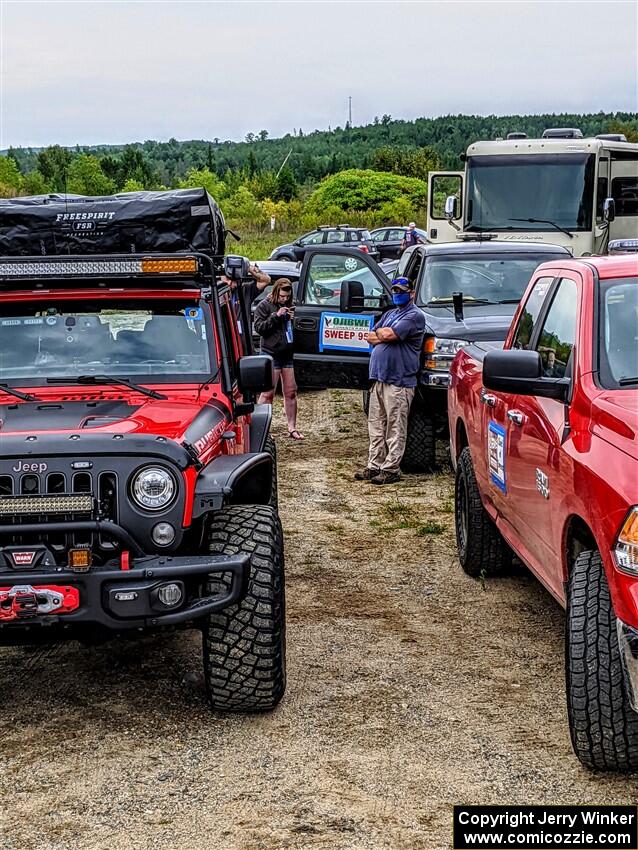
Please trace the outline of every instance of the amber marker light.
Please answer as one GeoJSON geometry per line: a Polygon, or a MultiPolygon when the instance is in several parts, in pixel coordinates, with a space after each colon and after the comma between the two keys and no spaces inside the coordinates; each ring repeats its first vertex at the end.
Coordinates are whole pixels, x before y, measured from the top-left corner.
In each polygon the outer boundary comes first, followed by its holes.
{"type": "Polygon", "coordinates": [[[615,554],[617,563],[620,569],[638,575],[638,508],[633,507],[625,520],[618,537],[615,548],[615,554]]]}
{"type": "Polygon", "coordinates": [[[190,257],[177,259],[147,258],[142,259],[142,273],[197,273],[197,259],[190,257]]]}

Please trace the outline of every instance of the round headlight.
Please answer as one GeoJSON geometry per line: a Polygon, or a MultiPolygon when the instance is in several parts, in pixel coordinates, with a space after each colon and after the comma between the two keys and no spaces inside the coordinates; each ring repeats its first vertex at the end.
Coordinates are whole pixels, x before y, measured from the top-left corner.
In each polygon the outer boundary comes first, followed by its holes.
{"type": "Polygon", "coordinates": [[[135,501],[140,507],[149,510],[160,510],[167,507],[172,501],[176,491],[175,480],[169,471],[161,467],[147,467],[135,476],[132,483],[132,494],[135,501]]]}

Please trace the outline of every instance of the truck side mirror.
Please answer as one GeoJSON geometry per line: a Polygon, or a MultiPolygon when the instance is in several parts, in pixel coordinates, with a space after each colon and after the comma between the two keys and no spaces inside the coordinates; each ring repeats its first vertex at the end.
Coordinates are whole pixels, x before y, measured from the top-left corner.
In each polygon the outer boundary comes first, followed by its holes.
{"type": "Polygon", "coordinates": [[[445,203],[445,216],[448,221],[456,219],[458,216],[458,200],[456,196],[447,196],[445,203]]]}
{"type": "Polygon", "coordinates": [[[483,384],[485,388],[508,393],[549,398],[567,402],[571,383],[570,379],[565,377],[557,378],[543,377],[542,359],[540,353],[536,351],[511,349],[490,351],[486,353],[483,364],[483,384]]]}
{"type": "Polygon", "coordinates": [[[615,201],[612,197],[609,197],[604,200],[603,207],[603,219],[608,223],[613,222],[616,216],[615,201]]]}
{"type": "Polygon", "coordinates": [[[364,285],[359,281],[354,281],[342,280],[340,295],[340,312],[347,312],[361,310],[364,308],[364,285]]]}
{"type": "Polygon", "coordinates": [[[255,393],[268,392],[274,388],[274,378],[273,361],[271,355],[250,355],[239,358],[239,368],[238,383],[243,393],[255,393]]]}

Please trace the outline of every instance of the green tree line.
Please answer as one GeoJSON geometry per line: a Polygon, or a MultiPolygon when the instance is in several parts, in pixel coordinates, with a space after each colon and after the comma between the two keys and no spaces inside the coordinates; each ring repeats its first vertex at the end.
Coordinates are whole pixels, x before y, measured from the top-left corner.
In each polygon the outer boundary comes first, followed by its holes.
{"type": "Polygon", "coordinates": [[[348,216],[349,223],[377,224],[421,217],[425,206],[427,173],[432,170],[462,168],[461,156],[472,141],[502,137],[517,130],[537,138],[547,126],[578,126],[586,136],[604,132],[625,132],[629,140],[638,141],[638,114],[601,112],[594,114],[554,114],[523,116],[477,116],[461,115],[403,121],[384,115],[366,126],[340,128],[306,133],[300,128],[278,139],[270,139],[266,130],[248,133],[244,142],[223,141],[219,139],[163,142],[149,141],[121,146],[106,145],[71,149],[53,145],[44,149],[10,148],[0,159],[0,197],[61,192],[95,195],[134,190],[205,186],[219,202],[231,223],[261,229],[267,227],[273,214],[281,229],[310,227],[348,216]]]}

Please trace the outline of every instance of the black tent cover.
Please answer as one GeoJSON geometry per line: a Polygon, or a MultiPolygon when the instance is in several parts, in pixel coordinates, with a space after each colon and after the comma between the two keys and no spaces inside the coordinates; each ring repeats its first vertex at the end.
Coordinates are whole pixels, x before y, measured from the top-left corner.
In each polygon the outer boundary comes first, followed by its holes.
{"type": "Polygon", "coordinates": [[[0,200],[0,256],[57,256],[70,254],[175,253],[198,251],[216,257],[223,257],[225,249],[225,222],[220,208],[206,190],[199,188],[163,191],[140,191],[100,197],[73,195],[44,195],[0,200]]]}

